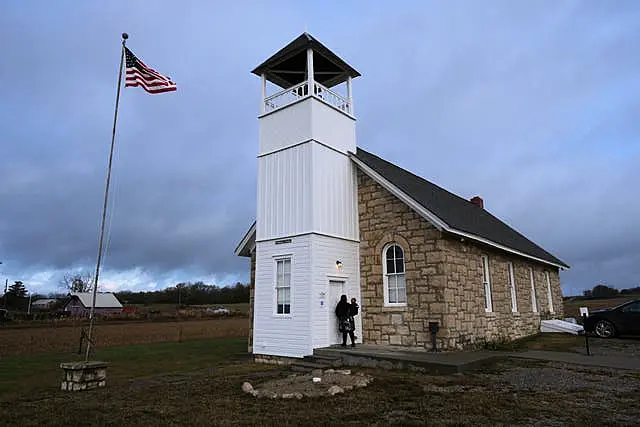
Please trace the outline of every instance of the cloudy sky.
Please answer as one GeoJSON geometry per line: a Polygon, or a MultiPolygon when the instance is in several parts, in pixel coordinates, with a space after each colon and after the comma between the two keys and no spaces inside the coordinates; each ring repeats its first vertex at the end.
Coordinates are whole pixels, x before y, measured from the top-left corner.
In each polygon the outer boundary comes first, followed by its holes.
{"type": "Polygon", "coordinates": [[[462,196],[482,195],[486,208],[573,267],[562,274],[564,295],[573,295],[600,282],[621,288],[640,284],[640,2],[531,1],[349,2],[318,2],[102,1],[37,1],[7,0],[0,2],[0,37],[4,60],[0,62],[0,266],[0,279],[23,280],[32,291],[56,291],[62,273],[94,269],[120,53],[120,32],[130,33],[129,48],[148,64],[177,81],[178,92],[152,96],[139,89],[125,89],[121,98],[103,287],[110,289],[155,289],[182,281],[202,280],[222,285],[248,280],[248,260],[234,257],[233,250],[255,216],[259,79],[249,71],[306,29],[362,73],[354,88],[359,145],[462,196]]]}

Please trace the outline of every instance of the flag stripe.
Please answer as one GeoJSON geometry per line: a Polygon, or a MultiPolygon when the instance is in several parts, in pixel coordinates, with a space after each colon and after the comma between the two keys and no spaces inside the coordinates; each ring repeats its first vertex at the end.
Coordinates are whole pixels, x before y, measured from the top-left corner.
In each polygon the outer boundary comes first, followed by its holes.
{"type": "Polygon", "coordinates": [[[126,87],[141,87],[146,91],[150,93],[158,93],[163,92],[174,91],[178,88],[174,85],[170,85],[160,86],[159,85],[153,86],[148,86],[142,82],[137,81],[133,82],[126,83],[126,87]]]}
{"type": "Polygon", "coordinates": [[[153,89],[147,88],[143,85],[135,84],[131,85],[128,85],[128,87],[138,87],[138,86],[142,88],[147,92],[153,94],[175,91],[177,90],[176,86],[157,89],[153,89]]]}
{"type": "Polygon", "coordinates": [[[176,86],[148,86],[143,83],[139,82],[135,82],[127,84],[127,87],[142,87],[144,90],[149,91],[171,91],[176,90],[176,86]]]}
{"type": "Polygon", "coordinates": [[[156,78],[147,78],[139,73],[131,72],[132,73],[128,72],[127,71],[126,80],[133,80],[137,79],[142,80],[149,84],[172,84],[174,83],[169,80],[165,80],[156,78]]]}

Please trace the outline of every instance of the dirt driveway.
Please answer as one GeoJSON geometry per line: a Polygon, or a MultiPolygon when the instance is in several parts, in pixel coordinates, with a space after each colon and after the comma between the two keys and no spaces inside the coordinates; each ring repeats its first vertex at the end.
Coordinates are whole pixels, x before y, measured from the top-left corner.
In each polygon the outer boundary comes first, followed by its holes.
{"type": "MultiPolygon", "coordinates": [[[[589,337],[589,344],[590,350],[593,355],[602,356],[631,357],[640,357],[640,337],[630,337],[606,339],[591,337],[589,337]]],[[[585,346],[583,345],[571,348],[571,351],[582,353],[585,353],[585,346]]]]}

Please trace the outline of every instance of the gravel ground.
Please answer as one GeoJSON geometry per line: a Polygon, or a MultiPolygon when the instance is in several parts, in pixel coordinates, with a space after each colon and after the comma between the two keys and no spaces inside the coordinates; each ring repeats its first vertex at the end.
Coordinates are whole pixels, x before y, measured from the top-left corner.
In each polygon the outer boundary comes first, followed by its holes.
{"type": "Polygon", "coordinates": [[[558,392],[565,393],[578,392],[587,390],[592,393],[623,393],[640,392],[640,377],[635,373],[620,370],[572,365],[562,363],[550,362],[542,366],[514,366],[498,374],[485,376],[490,384],[488,388],[498,389],[502,391],[523,392],[558,392]]]}
{"type": "MultiPolygon", "coordinates": [[[[589,337],[589,342],[590,350],[593,355],[612,356],[635,357],[640,357],[640,339],[636,338],[625,338],[605,339],[589,337]]],[[[585,353],[585,346],[572,348],[571,350],[580,353],[585,353]]]]}
{"type": "MultiPolygon", "coordinates": [[[[503,412],[509,408],[499,410],[499,402],[513,402],[516,409],[509,413],[503,413],[507,425],[548,426],[581,425],[613,425],[636,426],[640,424],[640,373],[633,371],[538,360],[511,359],[497,364],[485,371],[449,377],[433,377],[431,382],[423,386],[423,392],[438,394],[460,399],[464,396],[480,401],[484,398],[495,399],[496,410],[503,412]]],[[[632,357],[640,355],[640,340],[594,340],[593,353],[601,356],[632,357]]],[[[493,420],[484,419],[478,424],[501,425],[493,420]]],[[[448,422],[460,422],[452,417],[448,422]]]]}

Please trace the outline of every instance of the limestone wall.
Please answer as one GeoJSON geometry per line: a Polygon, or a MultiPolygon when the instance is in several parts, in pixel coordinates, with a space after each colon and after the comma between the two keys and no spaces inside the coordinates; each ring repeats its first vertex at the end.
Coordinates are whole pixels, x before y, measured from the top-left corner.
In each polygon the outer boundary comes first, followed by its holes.
{"type": "Polygon", "coordinates": [[[426,327],[429,321],[440,321],[445,311],[444,299],[445,273],[442,233],[362,172],[358,170],[358,200],[360,231],[361,299],[361,312],[363,324],[363,342],[371,344],[386,344],[424,347],[431,341],[426,327]],[[407,303],[406,307],[384,307],[384,296],[382,260],[382,251],[385,245],[392,242],[397,242],[403,247],[405,260],[407,303]]]}
{"type": "Polygon", "coordinates": [[[444,294],[448,313],[444,318],[442,335],[445,341],[444,346],[452,348],[462,348],[476,344],[479,339],[493,340],[505,337],[512,339],[538,333],[541,319],[563,316],[561,288],[557,269],[486,247],[457,239],[446,237],[444,241],[447,277],[447,289],[444,294]],[[492,312],[485,312],[484,288],[482,281],[481,255],[487,255],[489,259],[492,306],[492,312]],[[513,263],[516,292],[517,312],[512,312],[511,297],[508,269],[508,262],[513,263]],[[538,313],[533,313],[529,267],[533,267],[538,313]],[[549,272],[553,297],[554,313],[549,313],[545,270],[549,272]]]}
{"type": "Polygon", "coordinates": [[[538,332],[541,318],[562,317],[562,298],[558,273],[556,269],[496,250],[445,235],[365,174],[358,170],[358,197],[360,237],[363,337],[364,343],[399,345],[431,348],[427,325],[429,321],[439,321],[442,328],[438,334],[438,347],[448,349],[458,349],[476,345],[484,340],[520,337],[538,332]],[[382,252],[385,245],[396,241],[404,248],[407,292],[407,307],[384,307],[382,252]],[[481,260],[482,253],[489,256],[492,290],[493,312],[485,313],[481,260]],[[517,297],[518,312],[512,313],[510,286],[508,279],[508,262],[513,262],[517,297]],[[529,266],[534,266],[538,313],[532,313],[529,266]],[[555,314],[547,313],[547,286],[544,274],[545,268],[550,274],[555,314]]]}

